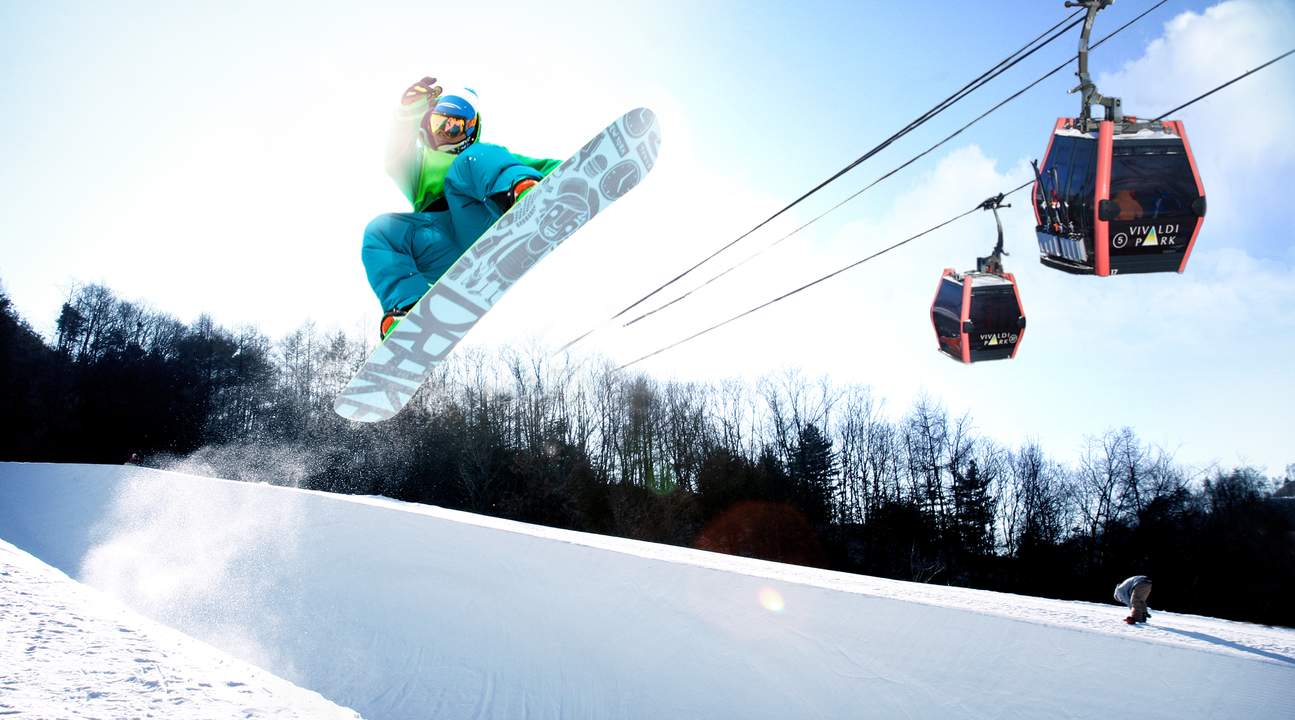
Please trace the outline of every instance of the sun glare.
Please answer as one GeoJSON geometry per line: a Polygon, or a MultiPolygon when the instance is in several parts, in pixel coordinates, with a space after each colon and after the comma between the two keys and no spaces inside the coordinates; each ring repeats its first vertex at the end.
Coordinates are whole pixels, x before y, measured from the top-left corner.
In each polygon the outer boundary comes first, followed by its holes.
{"type": "Polygon", "coordinates": [[[784,599],[779,592],[771,588],[762,588],[758,594],[758,598],[760,605],[770,612],[781,613],[785,607],[784,599]]]}

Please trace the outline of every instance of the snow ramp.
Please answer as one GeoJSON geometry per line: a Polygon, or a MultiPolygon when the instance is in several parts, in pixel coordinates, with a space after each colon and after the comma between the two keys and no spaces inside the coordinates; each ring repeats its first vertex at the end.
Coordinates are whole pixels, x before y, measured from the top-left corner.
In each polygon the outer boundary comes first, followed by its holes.
{"type": "Polygon", "coordinates": [[[1121,608],[877,579],[521,524],[427,506],[119,466],[0,463],[0,538],[149,617],[375,720],[397,718],[1093,718],[1135,714],[1141,718],[1289,718],[1295,706],[1295,631],[1157,611],[1150,626],[1128,627],[1121,608]]]}

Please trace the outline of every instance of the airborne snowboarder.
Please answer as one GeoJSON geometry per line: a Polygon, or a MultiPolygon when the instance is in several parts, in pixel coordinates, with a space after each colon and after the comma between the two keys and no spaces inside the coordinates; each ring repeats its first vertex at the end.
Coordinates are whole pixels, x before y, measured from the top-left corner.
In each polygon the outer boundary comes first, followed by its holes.
{"type": "Polygon", "coordinates": [[[557,160],[535,159],[509,152],[502,146],[480,142],[481,124],[478,95],[471,89],[450,87],[426,76],[405,91],[395,116],[387,150],[386,170],[409,201],[414,212],[382,214],[369,223],[365,230],[361,255],[368,279],[384,311],[379,331],[384,340],[403,316],[479,237],[521,197],[561,163],[557,160]]]}
{"type": "MultiPolygon", "coordinates": [[[[479,134],[481,121],[470,127],[467,117],[445,113],[423,114],[413,140],[397,147],[394,175],[414,206],[428,212],[385,215],[373,221],[366,232],[364,261],[371,283],[388,314],[383,318],[383,341],[333,402],[336,413],[361,423],[382,421],[399,413],[430,374],[514,283],[567,238],[639,184],[657,163],[661,135],[653,112],[641,106],[619,116],[564,162],[531,160],[482,143],[462,145],[471,127],[479,134]],[[425,149],[448,145],[465,149],[447,160],[425,149]],[[435,187],[423,179],[437,177],[434,162],[444,165],[444,182],[435,187]],[[461,140],[453,144],[440,142],[427,127],[461,140]],[[435,198],[444,198],[444,208],[439,210],[435,198]]],[[[413,87],[415,105],[432,92],[413,87]]]]}

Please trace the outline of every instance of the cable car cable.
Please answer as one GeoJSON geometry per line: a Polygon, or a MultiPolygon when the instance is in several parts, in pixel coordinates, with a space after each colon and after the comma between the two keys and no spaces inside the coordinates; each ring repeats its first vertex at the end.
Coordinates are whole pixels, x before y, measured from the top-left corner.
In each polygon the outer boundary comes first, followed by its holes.
{"type": "Polygon", "coordinates": [[[1162,114],[1154,119],[1153,122],[1162,120],[1166,117],[1175,113],[1217,92],[1244,78],[1277,62],[1295,53],[1295,49],[1292,49],[1259,66],[1258,66],[1235,78],[1197,97],[1192,100],[1162,114]]]}
{"type": "MultiPolygon", "coordinates": [[[[1083,22],[1082,18],[1075,19],[1084,10],[1077,10],[1048,29],[949,96],[852,162],[743,234],[615,314],[608,321],[615,320],[666,288],[672,285],[718,255],[750,235],[895,142],[1033,54],[1045,47],[1076,26],[1083,22]],[[1049,33],[1053,34],[1040,44],[1031,48],[1049,33]]],[[[561,347],[559,352],[570,347],[589,335],[599,328],[593,328],[561,347]]]]}
{"type": "MultiPolygon", "coordinates": [[[[736,315],[659,349],[635,359],[616,368],[617,372],[681,345],[823,282],[946,226],[984,208],[983,202],[962,213],[828,274],[736,315]]],[[[1257,67],[1250,70],[1187,102],[1157,117],[1158,120],[1189,106],[1242,79],[1295,53],[1295,48],[1257,67]]],[[[1037,180],[1032,179],[1002,194],[999,201],[1033,185],[1037,180]]]]}
{"type": "MultiPolygon", "coordinates": [[[[710,332],[823,282],[946,226],[956,221],[983,209],[983,203],[977,203],[974,207],[942,222],[828,274],[718,323],[685,338],[617,367],[617,372],[710,332]]],[[[1031,180],[1003,194],[1004,198],[1033,184],[1031,180]]]]}
{"type": "Polygon", "coordinates": [[[1077,11],[1009,56],[949,97],[864,154],[745,233],[616,314],[612,319],[619,317],[670,285],[687,275],[700,266],[770,222],[870,158],[897,140],[918,127],[1024,59],[1046,46],[1082,21],[1075,20],[1057,32],[1042,44],[1030,50],[1020,57],[1012,59],[1049,32],[1082,12],[1077,11]]]}
{"type": "MultiPolygon", "coordinates": [[[[645,312],[623,323],[621,327],[628,327],[679,302],[773,248],[864,193],[929,154],[988,116],[1070,65],[1075,58],[1071,58],[989,109],[941,140],[905,162],[877,178],[869,184],[775,241],[679,296],[651,310],[645,312]]],[[[1161,0],[1123,25],[1092,44],[1089,49],[1094,49],[1169,1],[1161,0]]],[[[592,330],[565,345],[562,349],[569,347],[590,334],[592,330]]],[[[625,312],[612,317],[613,320],[625,312]]]]}

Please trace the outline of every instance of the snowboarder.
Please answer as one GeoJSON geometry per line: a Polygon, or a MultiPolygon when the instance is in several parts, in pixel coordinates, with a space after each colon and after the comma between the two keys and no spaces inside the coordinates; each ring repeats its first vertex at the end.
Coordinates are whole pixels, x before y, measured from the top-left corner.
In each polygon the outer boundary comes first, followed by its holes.
{"type": "Polygon", "coordinates": [[[1152,583],[1149,577],[1142,575],[1135,575],[1125,580],[1115,588],[1114,596],[1117,601],[1129,607],[1131,611],[1131,615],[1124,620],[1127,624],[1145,623],[1150,616],[1147,605],[1147,600],[1152,588],[1152,583]]]}
{"type": "Polygon", "coordinates": [[[513,154],[501,146],[479,142],[482,124],[475,91],[438,84],[437,78],[425,77],[405,91],[397,111],[387,149],[386,169],[411,204],[414,212],[382,214],[369,223],[365,230],[361,254],[367,277],[385,313],[379,328],[384,340],[398,322],[456,260],[507,210],[561,162],[513,154]]]}
{"type": "MultiPolygon", "coordinates": [[[[436,367],[440,366],[468,332],[527,271],[590,221],[635,188],[658,163],[661,136],[654,112],[645,107],[636,107],[616,118],[562,162],[538,161],[543,178],[524,197],[473,242],[447,269],[438,269],[439,279],[428,288],[423,268],[395,273],[395,281],[411,280],[427,291],[407,310],[391,332],[335,398],[334,409],[341,417],[360,422],[377,422],[395,417],[436,367]]],[[[478,143],[452,160],[444,192],[454,233],[463,231],[455,210],[486,209],[513,201],[520,194],[518,186],[498,204],[489,182],[476,198],[487,198],[483,203],[455,194],[451,181],[462,164],[470,177],[486,164],[472,165],[470,154],[482,146],[478,143]]],[[[385,297],[387,284],[373,283],[380,298],[385,297]]],[[[398,247],[385,254],[393,257],[403,248],[385,239],[398,247]]],[[[404,216],[420,219],[436,212],[404,216]]],[[[409,246],[416,225],[403,242],[409,246]]],[[[507,192],[508,182],[495,184],[507,192]]]]}

